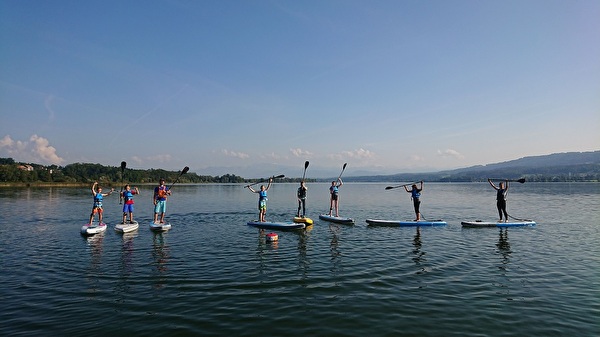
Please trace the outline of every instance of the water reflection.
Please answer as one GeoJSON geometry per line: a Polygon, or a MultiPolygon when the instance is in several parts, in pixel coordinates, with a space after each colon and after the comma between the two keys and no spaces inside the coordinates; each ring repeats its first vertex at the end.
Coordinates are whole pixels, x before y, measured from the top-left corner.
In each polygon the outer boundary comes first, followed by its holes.
{"type": "Polygon", "coordinates": [[[123,302],[125,300],[125,296],[129,293],[130,288],[128,280],[133,271],[134,238],[137,237],[137,230],[136,232],[124,233],[122,234],[121,257],[120,272],[120,276],[117,281],[116,288],[116,293],[119,294],[119,302],[123,302]]]}
{"type": "Polygon", "coordinates": [[[130,275],[133,271],[133,262],[132,264],[134,249],[134,238],[137,237],[137,232],[132,232],[128,233],[122,233],[122,244],[121,249],[122,253],[121,262],[121,270],[124,277],[130,275]]]}
{"type": "MultiPolygon", "coordinates": [[[[299,267],[302,273],[301,278],[302,280],[306,280],[308,277],[308,273],[310,265],[310,261],[307,255],[307,245],[310,235],[310,231],[312,230],[312,226],[310,226],[305,229],[299,232],[298,233],[298,245],[299,259],[298,261],[299,267]]],[[[306,287],[306,284],[303,284],[303,287],[306,287]]]]}
{"type": "Polygon", "coordinates": [[[153,238],[153,244],[152,257],[155,262],[156,270],[158,274],[158,278],[156,280],[155,288],[163,288],[166,284],[166,275],[168,270],[167,263],[170,257],[170,251],[169,247],[165,242],[165,233],[154,233],[153,238]]]}
{"type": "Polygon", "coordinates": [[[90,236],[83,237],[91,253],[90,266],[87,272],[87,279],[90,284],[89,293],[96,293],[100,287],[100,282],[98,278],[100,273],[101,265],[101,261],[103,250],[104,232],[90,236]]]}
{"type": "Polygon", "coordinates": [[[512,252],[510,244],[508,240],[508,228],[501,228],[499,232],[499,239],[496,245],[497,248],[502,257],[502,266],[500,266],[500,269],[506,269],[506,268],[510,261],[510,256],[512,252]]]}
{"type": "Polygon", "coordinates": [[[497,267],[500,271],[500,276],[498,285],[503,291],[499,291],[496,293],[507,297],[505,298],[508,300],[512,300],[509,287],[511,283],[509,275],[510,255],[511,257],[512,252],[510,244],[508,240],[508,228],[500,228],[498,242],[496,243],[497,251],[501,257],[500,265],[497,267]]]}
{"type": "Polygon", "coordinates": [[[340,225],[336,224],[329,224],[329,230],[331,234],[330,249],[331,259],[332,265],[331,270],[334,276],[336,276],[335,282],[337,286],[337,279],[338,273],[342,271],[342,264],[341,255],[342,257],[341,251],[339,248],[339,241],[340,225]]]}
{"type": "MultiPolygon", "coordinates": [[[[413,255],[412,260],[417,268],[417,271],[414,273],[417,275],[425,274],[427,272],[427,268],[425,264],[426,260],[425,255],[426,254],[422,249],[422,240],[420,227],[417,226],[416,229],[415,235],[413,239],[413,244],[414,248],[412,250],[413,255]]],[[[423,285],[420,285],[419,288],[423,288],[423,285]]]]}

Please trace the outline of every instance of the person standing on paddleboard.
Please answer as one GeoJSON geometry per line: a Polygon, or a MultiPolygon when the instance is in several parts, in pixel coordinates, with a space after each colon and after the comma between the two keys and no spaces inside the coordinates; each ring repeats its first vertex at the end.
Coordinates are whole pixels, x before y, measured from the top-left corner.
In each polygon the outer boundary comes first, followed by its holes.
{"type": "Polygon", "coordinates": [[[306,217],[305,216],[305,206],[307,194],[307,188],[304,181],[300,181],[300,186],[297,191],[298,205],[297,217],[300,217],[300,211],[302,207],[302,218],[306,217]]]}
{"type": "Polygon", "coordinates": [[[139,195],[139,191],[137,187],[132,190],[130,185],[128,183],[123,191],[121,196],[124,201],[123,212],[123,216],[122,223],[125,224],[126,220],[127,213],[129,213],[129,224],[133,223],[133,218],[134,204],[133,195],[139,195]]]}
{"type": "Polygon", "coordinates": [[[497,191],[496,203],[499,215],[499,222],[503,222],[503,213],[504,215],[504,222],[508,222],[508,214],[506,208],[506,199],[507,193],[509,186],[509,181],[507,180],[504,182],[500,182],[498,187],[493,183],[491,179],[488,179],[488,181],[493,188],[497,191]]]}
{"type": "Polygon", "coordinates": [[[165,184],[165,181],[162,177],[159,181],[159,186],[155,187],[153,196],[154,210],[154,223],[158,223],[158,216],[160,213],[160,224],[165,224],[164,220],[166,209],[166,205],[167,197],[171,195],[171,191],[169,189],[165,184]]]}
{"type": "Polygon", "coordinates": [[[420,210],[420,193],[423,189],[423,181],[420,181],[420,188],[417,188],[417,187],[416,183],[411,185],[411,190],[408,190],[407,186],[403,186],[406,191],[406,192],[411,193],[411,197],[413,201],[414,210],[416,215],[416,217],[414,221],[420,221],[421,217],[420,210]]]}
{"type": "Polygon", "coordinates": [[[343,183],[340,176],[336,184],[336,181],[332,181],[331,185],[329,189],[330,193],[330,205],[329,216],[333,215],[332,214],[333,209],[335,208],[335,216],[339,218],[339,189],[343,184],[343,183]]]}
{"type": "Polygon", "coordinates": [[[254,190],[251,186],[248,186],[248,188],[251,192],[260,194],[259,195],[259,200],[258,204],[259,214],[259,222],[266,222],[265,217],[266,217],[267,203],[267,192],[270,187],[273,180],[274,179],[270,178],[266,189],[264,185],[261,185],[259,191],[254,190]]]}
{"type": "Polygon", "coordinates": [[[103,218],[103,207],[102,203],[104,197],[109,196],[114,191],[113,187],[108,193],[103,194],[102,189],[98,184],[98,182],[94,182],[91,190],[93,197],[94,203],[93,201],[93,206],[92,211],[90,215],[89,223],[90,227],[92,225],[95,214],[98,214],[99,224],[102,224],[103,218]]]}

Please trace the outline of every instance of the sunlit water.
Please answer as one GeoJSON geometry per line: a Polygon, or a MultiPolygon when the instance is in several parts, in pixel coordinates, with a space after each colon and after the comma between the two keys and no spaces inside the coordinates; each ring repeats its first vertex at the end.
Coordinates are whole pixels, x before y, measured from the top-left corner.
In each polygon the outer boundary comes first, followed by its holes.
{"type": "MultiPolygon", "coordinates": [[[[151,187],[143,187],[135,200],[140,229],[132,234],[117,234],[112,227],[122,216],[116,195],[105,199],[105,219],[110,228],[102,235],[85,239],[78,232],[91,210],[90,189],[60,188],[0,189],[0,266],[2,271],[0,296],[0,336],[220,335],[239,336],[277,335],[294,336],[340,335],[361,336],[600,336],[600,184],[512,184],[507,209],[513,217],[534,219],[537,227],[500,229],[494,228],[461,228],[460,220],[496,220],[495,192],[487,183],[447,184],[425,184],[421,203],[424,218],[446,220],[449,226],[414,228],[369,227],[364,219],[408,220],[414,217],[409,194],[399,189],[385,191],[386,184],[346,184],[340,188],[340,215],[356,218],[355,226],[334,225],[318,220],[318,214],[328,211],[328,184],[308,184],[308,214],[316,224],[306,231],[279,232],[279,242],[269,243],[257,229],[246,226],[247,221],[257,219],[257,196],[238,185],[176,185],[168,203],[167,216],[174,228],[165,234],[155,234],[147,227],[152,216],[151,187]]],[[[268,221],[289,221],[296,211],[295,184],[275,184],[269,191],[268,221]]]]}

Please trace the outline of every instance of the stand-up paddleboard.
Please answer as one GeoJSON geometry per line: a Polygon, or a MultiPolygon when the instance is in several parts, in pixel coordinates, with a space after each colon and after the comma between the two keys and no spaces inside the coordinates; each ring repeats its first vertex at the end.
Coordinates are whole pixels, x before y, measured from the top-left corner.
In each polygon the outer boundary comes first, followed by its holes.
{"type": "Polygon", "coordinates": [[[381,226],[400,227],[404,227],[427,226],[444,226],[448,223],[442,220],[438,220],[424,221],[426,220],[418,221],[402,221],[386,220],[370,219],[365,220],[369,225],[374,226],[381,226]]]}
{"type": "Polygon", "coordinates": [[[531,220],[524,220],[505,222],[491,221],[493,222],[478,220],[473,221],[464,221],[460,223],[464,227],[478,228],[481,227],[517,227],[530,226],[534,226],[537,224],[531,220]]]}
{"type": "Polygon", "coordinates": [[[140,224],[136,221],[130,222],[126,222],[115,225],[115,231],[122,233],[126,233],[134,231],[138,229],[140,224]]]}
{"type": "Polygon", "coordinates": [[[93,223],[92,225],[88,224],[83,225],[81,228],[81,234],[86,235],[92,235],[103,232],[106,230],[107,226],[105,223],[101,223],[97,224],[98,223],[93,223]]]}
{"type": "Polygon", "coordinates": [[[157,223],[151,222],[150,227],[150,229],[154,231],[161,232],[167,231],[172,228],[170,223],[157,223]]]}
{"type": "Polygon", "coordinates": [[[313,220],[307,217],[294,217],[293,220],[294,223],[303,223],[307,226],[313,225],[313,220]]]}
{"type": "Polygon", "coordinates": [[[249,221],[246,225],[262,229],[276,229],[283,230],[304,229],[307,225],[303,223],[299,223],[271,222],[249,221]]]}
{"type": "Polygon", "coordinates": [[[350,218],[340,217],[332,216],[325,214],[321,214],[320,216],[319,214],[319,219],[330,222],[342,224],[354,224],[354,219],[350,218]]]}

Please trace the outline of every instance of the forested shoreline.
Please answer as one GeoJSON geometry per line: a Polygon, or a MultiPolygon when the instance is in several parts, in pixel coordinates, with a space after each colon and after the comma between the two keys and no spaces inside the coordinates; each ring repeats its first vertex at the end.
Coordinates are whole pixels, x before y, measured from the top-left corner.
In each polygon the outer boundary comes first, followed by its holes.
{"type": "MultiPolygon", "coordinates": [[[[143,184],[156,184],[161,177],[171,182],[179,177],[178,183],[186,184],[213,183],[252,183],[261,179],[249,179],[233,174],[227,174],[219,176],[199,175],[193,172],[187,172],[183,174],[179,171],[170,171],[162,169],[136,169],[87,163],[76,163],[63,166],[16,162],[11,158],[0,158],[0,187],[19,186],[86,186],[96,181],[105,186],[111,187],[118,186],[122,183],[143,184]]],[[[528,168],[500,168],[485,171],[474,169],[429,173],[416,173],[381,176],[349,176],[344,180],[348,182],[376,182],[417,181],[424,180],[430,182],[470,182],[485,181],[486,177],[493,176],[510,179],[523,178],[531,182],[600,182],[600,165],[587,163],[569,166],[562,166],[542,167],[536,169],[528,168]]],[[[298,182],[302,178],[296,177],[286,177],[276,180],[280,182],[298,182]]],[[[320,181],[328,181],[328,179],[304,179],[309,182],[320,181]]]]}
{"type": "MultiPolygon", "coordinates": [[[[86,186],[96,181],[105,186],[110,187],[117,186],[122,183],[142,184],[155,184],[163,177],[167,182],[171,182],[179,177],[178,183],[183,184],[216,183],[250,183],[259,181],[261,179],[248,179],[232,174],[227,174],[219,176],[199,175],[193,172],[180,175],[181,171],[170,171],[162,169],[135,169],[112,166],[105,166],[100,164],[76,163],[64,166],[51,165],[47,166],[38,164],[16,162],[11,158],[0,158],[0,187],[21,186],[86,186]]],[[[297,182],[301,178],[280,178],[279,182],[297,182]]],[[[314,181],[312,178],[305,181],[314,181]]]]}

